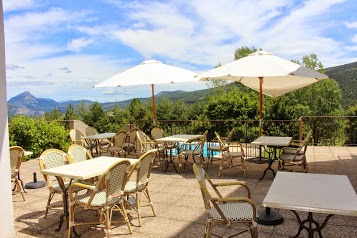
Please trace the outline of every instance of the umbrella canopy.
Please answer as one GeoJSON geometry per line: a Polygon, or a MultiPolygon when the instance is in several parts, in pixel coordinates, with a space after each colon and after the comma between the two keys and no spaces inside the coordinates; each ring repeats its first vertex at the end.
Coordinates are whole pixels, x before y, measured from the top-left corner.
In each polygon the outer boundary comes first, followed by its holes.
{"type": "Polygon", "coordinates": [[[265,94],[274,98],[312,84],[328,77],[328,76],[300,65],[273,55],[271,53],[264,51],[258,51],[254,53],[201,74],[197,76],[200,80],[209,80],[213,79],[237,81],[260,93],[260,105],[259,109],[260,113],[260,133],[261,135],[262,109],[262,94],[265,94]]]}
{"type": "Polygon", "coordinates": [[[178,83],[196,81],[195,77],[197,74],[191,71],[184,69],[168,65],[156,60],[147,60],[136,66],[114,76],[94,86],[95,87],[118,87],[122,86],[145,85],[152,85],[152,90],[153,119],[156,120],[156,114],[154,96],[154,84],[159,84],[178,83]]]}

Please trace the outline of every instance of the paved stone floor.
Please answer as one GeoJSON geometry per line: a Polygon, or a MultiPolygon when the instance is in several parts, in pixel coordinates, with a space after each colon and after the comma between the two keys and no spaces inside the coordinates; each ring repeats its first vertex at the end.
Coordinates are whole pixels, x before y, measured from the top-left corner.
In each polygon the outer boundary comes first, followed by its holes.
{"type": "MultiPolygon", "coordinates": [[[[126,226],[119,224],[113,226],[111,231],[112,237],[129,237],[133,238],[140,237],[150,238],[197,237],[203,237],[204,231],[205,218],[202,198],[199,189],[198,184],[193,174],[192,167],[188,166],[181,174],[176,174],[171,165],[167,172],[160,172],[157,167],[153,169],[150,185],[150,189],[157,216],[153,216],[150,207],[142,207],[142,226],[138,227],[137,214],[132,210],[128,211],[132,226],[133,234],[130,235],[126,226]]],[[[50,210],[48,217],[44,220],[44,212],[49,190],[45,187],[39,189],[27,190],[25,202],[19,193],[13,193],[13,200],[16,237],[67,237],[67,230],[65,226],[58,232],[54,231],[58,226],[59,218],[62,213],[61,196],[55,196],[52,203],[57,207],[50,210]]],[[[348,176],[355,190],[357,191],[357,147],[316,147],[309,147],[307,153],[309,173],[338,174],[344,174],[348,176]]],[[[224,170],[221,177],[218,177],[218,165],[216,161],[209,168],[207,173],[217,181],[234,181],[239,180],[246,181],[252,192],[252,198],[255,202],[258,210],[262,209],[262,202],[273,180],[273,176],[269,171],[263,180],[259,180],[267,164],[261,164],[247,163],[247,175],[243,177],[241,169],[235,168],[224,170]]],[[[357,217],[337,216],[332,217],[322,233],[325,238],[336,237],[353,238],[357,237],[357,217]]],[[[290,211],[280,210],[285,222],[279,225],[271,226],[258,225],[259,237],[264,238],[276,238],[287,237],[295,234],[299,225],[290,211]]],[[[32,181],[32,173],[37,172],[39,180],[44,180],[39,170],[37,158],[22,164],[21,171],[21,176],[25,184],[32,181]]],[[[104,237],[104,229],[87,226],[75,228],[82,237],[104,237]]],[[[225,195],[237,196],[243,192],[239,187],[228,187],[220,191],[225,195]]],[[[93,212],[87,211],[79,211],[77,218],[82,219],[97,219],[93,212]]],[[[318,214],[317,219],[321,222],[326,215],[318,214]]],[[[307,233],[303,231],[299,237],[307,237],[307,233]]],[[[221,230],[227,235],[232,231],[221,230]]],[[[250,237],[247,232],[241,237],[250,237]]],[[[276,169],[278,164],[274,163],[272,168],[276,169]]],[[[118,214],[113,219],[121,219],[118,214]]]]}

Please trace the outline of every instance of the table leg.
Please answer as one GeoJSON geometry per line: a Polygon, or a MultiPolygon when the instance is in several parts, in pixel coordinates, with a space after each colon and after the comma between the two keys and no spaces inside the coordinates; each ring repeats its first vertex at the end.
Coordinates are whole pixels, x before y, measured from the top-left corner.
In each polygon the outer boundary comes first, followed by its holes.
{"type": "Polygon", "coordinates": [[[256,157],[247,159],[248,162],[250,162],[258,164],[268,163],[269,161],[269,159],[266,159],[266,158],[262,156],[262,148],[263,146],[265,151],[265,149],[264,145],[259,145],[259,157],[256,157]]]}
{"type": "MultiPolygon", "coordinates": [[[[65,181],[61,178],[63,177],[56,176],[57,179],[60,186],[62,190],[63,206],[63,214],[61,214],[60,219],[59,226],[55,231],[59,232],[61,228],[65,219],[66,219],[67,225],[67,229],[68,227],[68,220],[69,222],[68,216],[69,218],[68,209],[68,195],[67,190],[69,187],[72,181],[72,179],[68,187],[67,189],[64,182],[65,181]]],[[[79,236],[73,227],[73,232],[76,237],[80,237],[79,236]]]]}
{"type": "Polygon", "coordinates": [[[168,162],[167,160],[165,164],[165,168],[164,172],[167,172],[168,168],[170,163],[172,163],[174,168],[177,174],[178,172],[175,165],[173,161],[172,150],[175,148],[170,148],[170,158],[168,162]]]}
{"type": "Polygon", "coordinates": [[[299,224],[299,229],[296,235],[290,238],[298,238],[302,230],[303,229],[307,230],[309,238],[313,238],[315,232],[318,232],[320,238],[322,238],[321,230],[325,227],[328,221],[333,215],[334,214],[330,214],[326,217],[321,226],[313,218],[312,212],[309,212],[308,214],[308,218],[302,221],[301,220],[297,212],[293,210],[291,210],[296,217],[299,224]],[[308,226],[304,225],[308,222],[308,226]]]}
{"type": "Polygon", "coordinates": [[[279,212],[271,210],[271,208],[267,207],[266,208],[259,211],[258,212],[258,218],[257,222],[260,224],[265,225],[276,225],[281,224],[284,220],[282,216],[279,212]]]}
{"type": "Polygon", "coordinates": [[[267,151],[266,149],[264,150],[268,153],[269,157],[268,159],[269,161],[268,166],[264,171],[263,176],[258,180],[262,180],[265,176],[267,171],[270,170],[272,171],[274,178],[275,176],[275,172],[272,168],[272,165],[274,161],[276,158],[276,149],[275,146],[273,150],[275,155],[274,154],[274,158],[271,158],[271,153],[274,153],[271,151],[267,151]]]}

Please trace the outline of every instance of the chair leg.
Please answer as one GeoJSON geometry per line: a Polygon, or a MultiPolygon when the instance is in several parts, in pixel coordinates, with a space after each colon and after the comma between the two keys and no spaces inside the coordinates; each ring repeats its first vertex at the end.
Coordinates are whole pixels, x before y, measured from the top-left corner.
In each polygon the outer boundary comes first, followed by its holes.
{"type": "Polygon", "coordinates": [[[241,157],[241,163],[244,176],[245,178],[246,176],[246,168],[245,161],[243,157],[241,157]]]}
{"type": "Polygon", "coordinates": [[[50,207],[50,203],[52,199],[53,198],[55,193],[50,192],[48,199],[47,206],[46,204],[45,217],[44,216],[45,220],[47,217],[48,211],[50,207]]]}
{"type": "Polygon", "coordinates": [[[220,160],[220,164],[218,176],[221,176],[221,172],[223,169],[224,164],[225,160],[223,156],[222,157],[220,160]]]}
{"type": "Polygon", "coordinates": [[[136,208],[138,215],[138,219],[139,225],[141,228],[142,223],[141,222],[141,217],[140,202],[140,194],[137,190],[136,195],[136,208]]]}
{"type": "Polygon", "coordinates": [[[207,221],[205,229],[205,238],[211,238],[212,226],[212,225],[211,221],[207,221]]]}
{"type": "Polygon", "coordinates": [[[15,181],[18,191],[20,192],[23,199],[23,201],[25,201],[24,190],[21,182],[16,178],[15,177],[15,181]]]}
{"type": "Polygon", "coordinates": [[[69,208],[69,220],[68,224],[69,222],[68,233],[68,238],[71,238],[72,236],[73,231],[74,227],[74,209],[73,205],[70,205],[69,208]]]}
{"type": "Polygon", "coordinates": [[[152,201],[150,197],[150,195],[147,187],[144,192],[145,195],[147,199],[148,200],[152,210],[154,216],[156,216],[156,215],[152,201]]]}
{"type": "Polygon", "coordinates": [[[130,224],[127,214],[126,209],[122,200],[119,204],[120,206],[120,208],[122,212],[124,219],[127,224],[128,228],[130,234],[132,234],[132,230],[130,224]]]}
{"type": "Polygon", "coordinates": [[[107,237],[110,237],[110,209],[107,207],[105,207],[105,232],[107,237]]]}

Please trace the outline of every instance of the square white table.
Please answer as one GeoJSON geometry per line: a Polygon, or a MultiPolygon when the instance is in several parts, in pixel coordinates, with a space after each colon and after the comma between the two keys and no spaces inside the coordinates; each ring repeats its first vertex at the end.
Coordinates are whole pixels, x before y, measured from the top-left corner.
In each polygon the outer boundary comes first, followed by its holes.
{"type": "Polygon", "coordinates": [[[299,229],[297,233],[294,237],[298,237],[302,229],[307,229],[310,238],[312,238],[315,232],[318,232],[319,236],[322,237],[321,231],[326,225],[331,216],[336,215],[357,216],[357,195],[346,175],[309,174],[305,173],[301,173],[283,172],[279,171],[276,176],[263,202],[263,206],[273,208],[287,209],[292,211],[295,215],[299,223],[299,229]],[[322,224],[320,225],[313,219],[312,214],[315,213],[321,213],[328,214],[322,224]],[[296,211],[308,212],[308,218],[302,221],[296,211]]]}
{"type": "Polygon", "coordinates": [[[268,166],[264,171],[263,176],[259,179],[261,180],[265,177],[267,170],[271,170],[272,171],[274,176],[275,176],[275,172],[271,167],[273,163],[277,158],[277,148],[289,146],[292,140],[292,137],[286,137],[266,136],[261,136],[254,141],[250,143],[252,144],[259,145],[260,147],[260,158],[261,156],[261,146],[265,147],[265,151],[269,154],[269,161],[268,166]],[[273,149],[273,151],[268,151],[266,147],[274,148],[273,149]],[[272,158],[271,153],[273,153],[273,157],[272,158]]]}
{"type": "MultiPolygon", "coordinates": [[[[203,136],[201,135],[194,135],[182,134],[178,134],[176,135],[160,138],[155,140],[156,142],[171,143],[187,143],[187,142],[200,139],[203,136]]],[[[166,163],[166,167],[164,171],[165,172],[167,171],[170,163],[172,163],[176,172],[178,173],[178,172],[175,165],[173,161],[172,150],[174,148],[169,148],[170,150],[170,160],[166,163]]],[[[178,147],[175,148],[178,150],[178,147]]]]}
{"type": "Polygon", "coordinates": [[[58,182],[62,189],[63,205],[64,212],[60,218],[60,223],[58,228],[56,231],[60,230],[64,220],[64,217],[68,218],[68,209],[67,188],[65,187],[64,180],[65,178],[83,180],[89,179],[98,176],[100,176],[108,170],[111,166],[120,161],[128,160],[133,165],[138,163],[139,159],[130,159],[113,157],[103,156],[99,157],[76,163],[68,164],[61,166],[53,168],[42,170],[41,173],[45,175],[54,176],[57,178],[58,182]]]}

